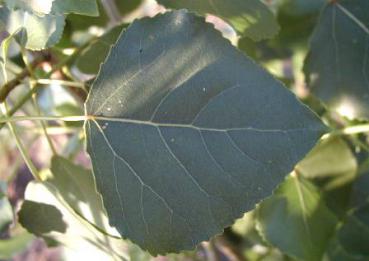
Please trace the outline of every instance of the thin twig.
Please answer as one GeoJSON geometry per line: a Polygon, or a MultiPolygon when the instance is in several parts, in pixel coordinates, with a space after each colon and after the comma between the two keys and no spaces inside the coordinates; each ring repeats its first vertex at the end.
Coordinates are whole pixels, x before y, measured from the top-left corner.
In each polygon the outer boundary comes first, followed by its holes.
{"type": "MultiPolygon", "coordinates": [[[[4,101],[12,90],[22,83],[23,79],[29,76],[30,74],[29,68],[24,68],[17,76],[3,85],[0,89],[0,103],[4,101]]],[[[36,58],[29,66],[32,70],[36,68],[41,62],[45,61],[45,57],[46,56],[42,55],[36,58]]]]}

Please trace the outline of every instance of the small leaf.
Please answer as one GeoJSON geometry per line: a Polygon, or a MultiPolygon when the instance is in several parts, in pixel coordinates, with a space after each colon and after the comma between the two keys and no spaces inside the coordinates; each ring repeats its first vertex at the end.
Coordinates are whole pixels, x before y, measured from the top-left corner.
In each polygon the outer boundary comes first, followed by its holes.
{"type": "Polygon", "coordinates": [[[369,18],[368,14],[369,6],[369,1],[365,0],[337,0],[327,4],[322,13],[318,24],[312,37],[310,51],[307,57],[304,70],[312,92],[334,109],[345,116],[352,118],[356,117],[369,119],[369,18]]]}
{"type": "Polygon", "coordinates": [[[125,25],[115,27],[105,34],[95,42],[88,47],[77,59],[77,66],[83,73],[90,74],[97,74],[101,64],[105,59],[111,47],[116,41],[121,32],[125,26],[125,25]]]}
{"type": "Polygon", "coordinates": [[[6,5],[10,9],[19,9],[36,14],[42,16],[50,14],[55,15],[60,15],[72,13],[91,16],[99,16],[96,0],[5,0],[6,5]]]}
{"type": "Polygon", "coordinates": [[[178,9],[185,8],[200,14],[213,14],[223,19],[228,22],[243,36],[249,37],[256,41],[268,38],[272,38],[278,31],[279,27],[272,12],[259,0],[226,0],[228,1],[220,0],[158,0],[159,3],[169,8],[178,9]]]}
{"type": "Polygon", "coordinates": [[[355,179],[358,166],[356,159],[346,142],[339,138],[334,137],[329,139],[324,140],[317,145],[296,167],[297,172],[306,178],[316,180],[324,183],[325,189],[331,189],[336,188],[351,182],[355,179]]]}
{"type": "Polygon", "coordinates": [[[303,156],[311,149],[325,129],[320,120],[291,93],[277,81],[252,61],[244,56],[203,19],[183,11],[176,11],[134,22],[118,40],[101,69],[92,87],[86,103],[86,112],[89,119],[86,124],[87,148],[92,160],[95,178],[111,223],[121,234],[154,254],[161,254],[193,248],[196,244],[219,233],[263,198],[271,194],[274,188],[303,156]]]}
{"type": "Polygon", "coordinates": [[[57,208],[52,205],[36,202],[25,200],[22,205],[22,207],[18,214],[20,224],[30,232],[38,236],[56,231],[55,232],[65,233],[67,226],[63,220],[63,217],[61,213],[57,208]]]}
{"type": "Polygon", "coordinates": [[[54,0],[52,4],[52,13],[57,14],[67,14],[71,13],[90,16],[97,16],[99,15],[98,8],[96,0],[54,0]]]}
{"type": "Polygon", "coordinates": [[[11,11],[4,7],[0,7],[0,20],[5,26],[5,30],[10,34],[16,34],[16,38],[20,45],[32,50],[41,50],[53,46],[60,40],[64,26],[64,16],[60,15],[47,15],[40,17],[34,14],[21,10],[11,11]]]}
{"type": "Polygon", "coordinates": [[[318,191],[312,184],[305,180],[294,175],[292,175],[277,189],[273,196],[261,203],[257,211],[257,216],[258,228],[264,238],[269,242],[291,257],[301,260],[321,260],[323,254],[334,231],[337,222],[336,218],[325,205],[318,191]]]}

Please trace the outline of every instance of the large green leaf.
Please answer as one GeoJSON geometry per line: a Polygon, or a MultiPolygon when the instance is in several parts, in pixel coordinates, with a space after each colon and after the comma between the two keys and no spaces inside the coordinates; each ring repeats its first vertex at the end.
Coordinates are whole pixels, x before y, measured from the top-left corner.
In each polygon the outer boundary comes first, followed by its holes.
{"type": "Polygon", "coordinates": [[[47,48],[55,44],[60,40],[64,26],[64,15],[47,15],[40,17],[27,11],[19,10],[11,11],[5,7],[0,7],[0,20],[4,25],[6,31],[10,34],[16,34],[17,41],[23,46],[29,49],[36,50],[47,48]]]}
{"type": "Polygon", "coordinates": [[[320,20],[316,28],[311,41],[311,48],[304,67],[308,82],[313,92],[330,106],[345,115],[351,117],[369,118],[369,17],[368,13],[369,7],[369,1],[365,0],[338,0],[332,1],[327,5],[321,15],[320,20]]]}
{"type": "Polygon", "coordinates": [[[126,25],[117,26],[112,29],[108,32],[102,36],[95,42],[88,47],[85,51],[81,53],[77,60],[77,66],[83,73],[90,74],[96,74],[98,71],[102,62],[104,61],[111,47],[116,41],[121,32],[126,25]]]}
{"type": "Polygon", "coordinates": [[[272,12],[259,0],[226,0],[228,1],[220,0],[158,0],[159,3],[167,7],[175,9],[186,8],[200,14],[213,14],[220,17],[231,24],[241,35],[249,37],[256,41],[257,41],[267,38],[271,38],[278,32],[279,27],[272,12]]]}
{"type": "Polygon", "coordinates": [[[261,199],[269,195],[273,189],[293,167],[313,146],[325,128],[314,114],[297,100],[295,96],[255,63],[244,56],[203,19],[181,10],[134,22],[113,47],[92,88],[86,103],[86,112],[89,119],[86,124],[87,148],[92,160],[97,186],[102,196],[110,221],[122,234],[153,254],[159,254],[193,248],[195,244],[210,238],[254,206],[261,199]]]}
{"type": "Polygon", "coordinates": [[[97,6],[96,0],[5,0],[6,5],[10,9],[21,9],[25,11],[31,12],[42,16],[46,14],[57,14],[57,15],[73,13],[78,14],[93,16],[97,16],[99,14],[97,6]]]}
{"type": "Polygon", "coordinates": [[[264,201],[258,208],[257,214],[258,216],[258,228],[265,239],[285,253],[299,260],[307,260],[312,261],[321,259],[324,252],[334,231],[337,222],[336,218],[325,205],[318,190],[312,184],[296,175],[292,175],[280,186],[273,196],[264,201]]]}

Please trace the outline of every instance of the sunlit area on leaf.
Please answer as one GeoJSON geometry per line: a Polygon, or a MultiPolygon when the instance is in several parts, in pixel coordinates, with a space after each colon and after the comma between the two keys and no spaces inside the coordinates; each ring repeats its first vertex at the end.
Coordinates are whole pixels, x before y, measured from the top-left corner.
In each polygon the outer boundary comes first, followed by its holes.
{"type": "Polygon", "coordinates": [[[18,261],[59,260],[126,261],[369,261],[369,0],[8,0],[0,1],[0,260],[18,261]]]}

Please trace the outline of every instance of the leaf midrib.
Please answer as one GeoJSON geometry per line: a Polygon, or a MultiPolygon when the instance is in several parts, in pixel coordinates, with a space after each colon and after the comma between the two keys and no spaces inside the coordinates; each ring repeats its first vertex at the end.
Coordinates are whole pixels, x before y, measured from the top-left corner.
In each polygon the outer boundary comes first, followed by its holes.
{"type": "Polygon", "coordinates": [[[192,123],[188,124],[172,123],[162,123],[150,121],[141,120],[137,120],[125,118],[120,118],[101,116],[87,116],[87,121],[105,121],[112,122],[129,123],[134,124],[147,125],[155,127],[165,127],[182,128],[186,128],[193,129],[201,131],[226,132],[231,131],[244,131],[267,132],[277,132],[286,133],[302,131],[310,131],[314,132],[321,131],[321,129],[315,128],[302,128],[282,129],[278,129],[258,128],[249,126],[249,127],[225,128],[224,129],[220,128],[212,128],[200,126],[193,125],[192,123]]]}

